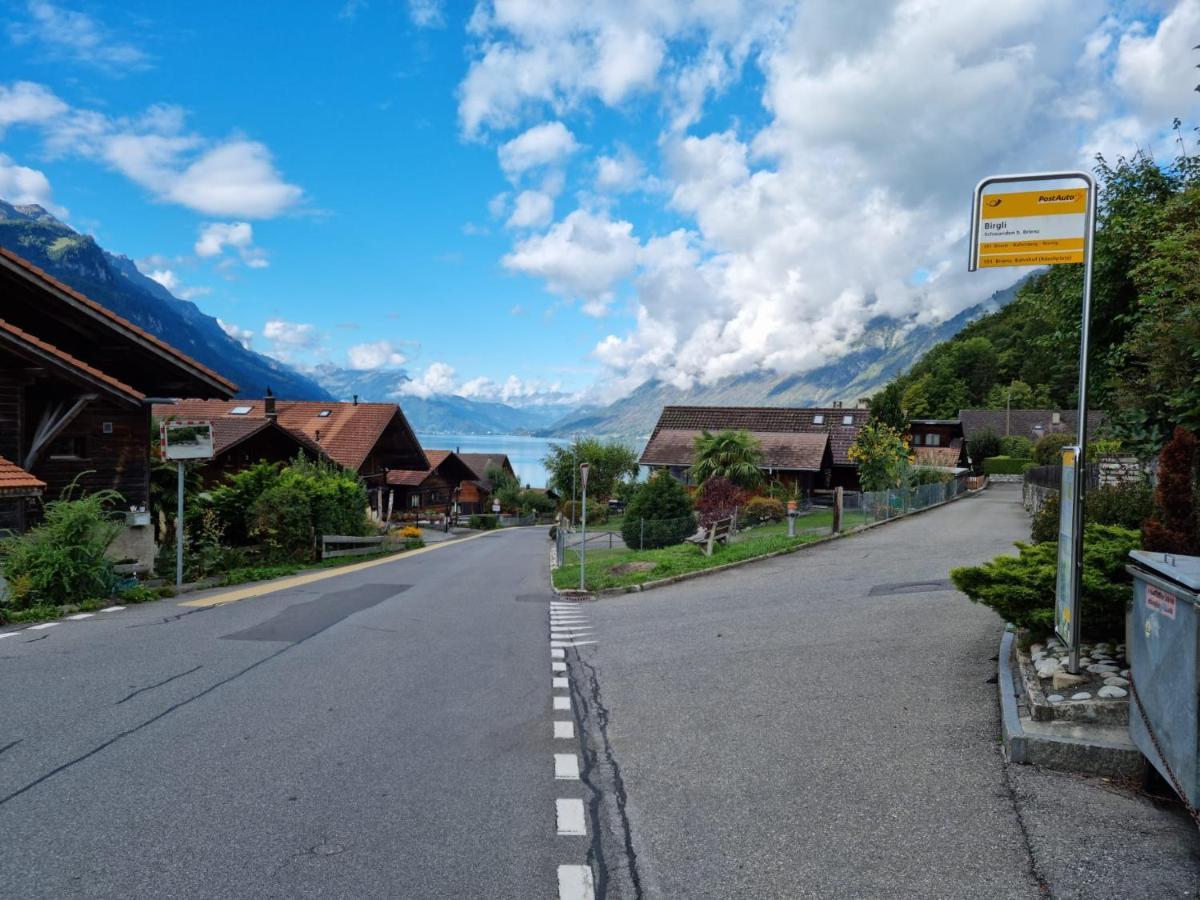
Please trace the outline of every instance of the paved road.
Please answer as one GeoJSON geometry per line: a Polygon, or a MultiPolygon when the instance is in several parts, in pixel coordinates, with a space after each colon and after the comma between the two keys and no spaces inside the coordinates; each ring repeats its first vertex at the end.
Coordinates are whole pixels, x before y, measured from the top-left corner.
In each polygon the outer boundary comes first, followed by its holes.
{"type": "Polygon", "coordinates": [[[208,898],[218,897],[519,898],[554,896],[557,865],[586,853],[585,838],[556,838],[552,750],[545,535],[541,529],[496,534],[269,596],[198,611],[169,602],[145,605],[0,640],[0,836],[0,897],[208,898]]]}
{"type": "Polygon", "coordinates": [[[1181,816],[1105,783],[1005,765],[1000,754],[995,661],[1002,624],[990,610],[968,603],[946,580],[948,569],[1012,550],[1012,540],[1027,537],[1028,524],[1012,488],[994,488],[978,496],[809,551],[651,592],[606,599],[587,606],[595,642],[569,653],[592,760],[612,773],[621,795],[598,804],[605,872],[613,897],[763,898],[844,897],[994,898],[1191,896],[1200,882],[1200,841],[1181,816]]]}
{"type": "Polygon", "coordinates": [[[1004,552],[1027,528],[1011,492],[995,490],[859,536],[671,588],[583,604],[552,603],[546,584],[547,543],[542,529],[496,533],[228,605],[202,609],[161,602],[0,638],[0,897],[581,898],[590,879],[598,898],[972,897],[1189,897],[1200,869],[1196,838],[1177,814],[1111,785],[1004,765],[999,754],[994,661],[1000,622],[949,589],[946,569],[1004,552]]]}

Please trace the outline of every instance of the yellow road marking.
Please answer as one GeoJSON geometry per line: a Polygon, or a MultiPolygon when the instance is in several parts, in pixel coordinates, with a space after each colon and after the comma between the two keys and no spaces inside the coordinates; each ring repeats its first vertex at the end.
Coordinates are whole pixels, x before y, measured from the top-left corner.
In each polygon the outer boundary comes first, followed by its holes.
{"type": "Polygon", "coordinates": [[[441,542],[381,559],[367,561],[290,577],[277,581],[263,582],[214,595],[182,602],[177,605],[183,607],[208,607],[222,605],[297,587],[334,577],[408,559],[421,554],[499,533],[506,529],[498,529],[450,541],[441,542]]]}

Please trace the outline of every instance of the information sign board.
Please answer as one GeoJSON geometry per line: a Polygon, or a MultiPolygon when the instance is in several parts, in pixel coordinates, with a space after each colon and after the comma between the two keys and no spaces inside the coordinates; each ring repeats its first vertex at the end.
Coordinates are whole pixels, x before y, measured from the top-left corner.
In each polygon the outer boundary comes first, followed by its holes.
{"type": "Polygon", "coordinates": [[[975,255],[978,267],[1041,266],[1084,262],[1085,243],[1088,232],[1087,213],[1087,187],[985,194],[981,195],[975,232],[976,242],[975,255]]]}

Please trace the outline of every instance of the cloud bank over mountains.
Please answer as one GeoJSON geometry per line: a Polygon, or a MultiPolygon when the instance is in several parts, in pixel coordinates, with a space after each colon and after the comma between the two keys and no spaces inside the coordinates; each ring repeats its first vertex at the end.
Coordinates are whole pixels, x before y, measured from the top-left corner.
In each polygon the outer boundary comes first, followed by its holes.
{"type": "Polygon", "coordinates": [[[656,0],[617,3],[498,0],[478,5],[469,25],[474,55],[457,97],[463,139],[496,144],[500,169],[512,180],[535,166],[554,168],[569,156],[591,156],[590,183],[564,185],[575,204],[551,221],[547,203],[515,213],[509,223],[524,226],[501,262],[599,317],[627,311],[637,324],[601,339],[592,354],[606,368],[605,389],[611,397],[654,377],[683,388],[758,369],[803,372],[844,355],[877,315],[924,323],[950,317],[1010,281],[1015,273],[965,273],[970,192],[978,178],[996,172],[1092,166],[1096,152],[1113,157],[1143,149],[1169,158],[1171,119],[1196,115],[1193,45],[1200,39],[1200,2],[1079,4],[1068,0],[1013,0],[985,8],[955,0],[699,4],[656,0]],[[655,160],[642,160],[625,146],[591,146],[589,124],[602,113],[656,121],[655,160]],[[641,202],[660,203],[674,225],[648,229],[622,207],[622,196],[643,182],[641,202]],[[739,90],[753,94],[757,117],[712,113],[722,98],[739,90]]]}

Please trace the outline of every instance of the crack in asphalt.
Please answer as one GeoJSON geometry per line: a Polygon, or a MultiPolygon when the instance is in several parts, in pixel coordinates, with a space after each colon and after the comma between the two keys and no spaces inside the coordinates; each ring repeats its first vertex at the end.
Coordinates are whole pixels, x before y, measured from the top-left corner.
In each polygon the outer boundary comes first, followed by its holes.
{"type": "Polygon", "coordinates": [[[23,742],[23,738],[12,741],[0,748],[0,754],[2,754],[23,742]]]}
{"type": "Polygon", "coordinates": [[[578,731],[578,739],[583,760],[580,777],[591,793],[589,808],[593,836],[588,855],[597,866],[596,897],[601,900],[607,896],[610,874],[603,848],[602,807],[603,789],[593,777],[594,770],[598,773],[599,754],[588,744],[585,720],[590,718],[589,711],[594,711],[596,729],[603,752],[603,762],[610,771],[621,838],[635,900],[643,900],[644,896],[638,866],[637,854],[633,845],[632,830],[627,811],[627,794],[620,768],[608,734],[609,712],[602,702],[598,674],[595,668],[581,658],[577,649],[572,649],[574,660],[587,676],[587,695],[580,687],[576,679],[572,679],[570,691],[576,700],[574,716],[578,731]]]}
{"type": "Polygon", "coordinates": [[[118,701],[113,705],[119,705],[142,693],[164,685],[170,682],[203,668],[203,665],[198,665],[193,668],[169,677],[161,681],[133,691],[118,701]]]}
{"type": "Polygon", "coordinates": [[[217,607],[214,606],[191,609],[174,615],[162,617],[161,620],[136,623],[127,625],[126,628],[132,629],[167,624],[176,621],[193,614],[211,611],[217,607]]]}

